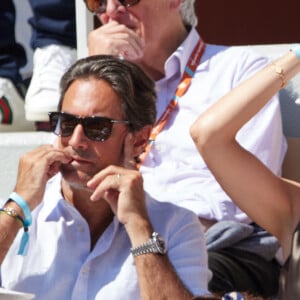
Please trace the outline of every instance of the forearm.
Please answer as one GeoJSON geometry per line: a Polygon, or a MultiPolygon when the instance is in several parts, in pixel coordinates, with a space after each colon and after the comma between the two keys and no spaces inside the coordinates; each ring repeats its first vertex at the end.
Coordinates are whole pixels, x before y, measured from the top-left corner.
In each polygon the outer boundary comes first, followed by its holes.
{"type": "Polygon", "coordinates": [[[282,87],[282,83],[288,81],[300,71],[300,59],[296,57],[294,53],[290,51],[282,57],[274,61],[275,65],[269,65],[264,68],[232,90],[204,113],[198,120],[191,129],[191,133],[193,137],[197,142],[200,149],[208,143],[218,143],[219,139],[227,141],[234,138],[239,129],[257,113],[272,97],[282,87]],[[275,66],[280,67],[283,71],[283,77],[276,73],[275,66]],[[201,134],[198,133],[200,129],[201,134]]]}
{"type": "Polygon", "coordinates": [[[135,260],[139,281],[140,288],[141,292],[141,299],[153,299],[157,300],[164,299],[179,299],[183,300],[187,299],[189,300],[192,298],[192,294],[188,290],[183,284],[170,262],[167,255],[162,256],[158,254],[145,254],[145,255],[136,256],[135,260]]]}
{"type": "MultiPolygon", "coordinates": [[[[150,253],[146,254],[142,254],[135,257],[135,261],[138,277],[141,294],[141,299],[153,299],[157,300],[162,299],[179,299],[183,300],[192,298],[192,295],[184,285],[177,274],[168,258],[167,254],[163,255],[156,253],[150,253]]],[[[153,231],[151,223],[147,220],[142,220],[130,226],[125,226],[130,238],[133,248],[146,242],[150,237],[153,231]]]]}

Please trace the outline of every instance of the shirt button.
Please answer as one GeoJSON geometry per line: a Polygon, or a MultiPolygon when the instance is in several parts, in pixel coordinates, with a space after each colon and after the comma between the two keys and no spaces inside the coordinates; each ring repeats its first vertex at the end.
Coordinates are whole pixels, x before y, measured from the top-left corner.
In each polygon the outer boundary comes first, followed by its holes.
{"type": "Polygon", "coordinates": [[[82,273],[87,273],[89,269],[87,268],[89,267],[85,266],[82,268],[82,273]]]}

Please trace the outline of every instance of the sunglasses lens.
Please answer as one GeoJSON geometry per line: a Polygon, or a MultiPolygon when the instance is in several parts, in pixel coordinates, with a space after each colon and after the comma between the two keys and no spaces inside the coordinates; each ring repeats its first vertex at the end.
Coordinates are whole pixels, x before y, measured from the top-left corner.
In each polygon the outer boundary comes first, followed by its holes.
{"type": "Polygon", "coordinates": [[[100,117],[88,117],[90,118],[85,118],[83,121],[83,125],[86,136],[90,139],[96,141],[102,141],[100,142],[107,140],[111,134],[112,130],[112,126],[114,124],[108,119],[107,119],[100,117]]]}
{"type": "Polygon", "coordinates": [[[78,123],[78,122],[75,116],[70,115],[57,112],[52,112],[54,113],[50,113],[49,117],[50,121],[50,129],[57,135],[64,137],[70,136],[73,132],[74,129],[78,123]]]}
{"type": "Polygon", "coordinates": [[[66,114],[62,114],[61,116],[60,133],[61,136],[66,137],[72,135],[73,132],[78,123],[78,119],[74,116],[66,114]]]}
{"type": "MultiPolygon", "coordinates": [[[[85,0],[88,10],[94,13],[101,13],[105,12],[107,4],[107,0],[85,0]]],[[[126,7],[130,7],[135,5],[139,3],[140,0],[119,0],[119,1],[122,5],[126,7]]]]}
{"type": "Polygon", "coordinates": [[[60,136],[64,137],[68,137],[72,135],[75,128],[78,124],[82,125],[84,133],[89,139],[95,141],[102,142],[108,139],[112,132],[112,128],[114,123],[129,123],[126,121],[120,121],[112,120],[108,118],[96,116],[94,117],[90,117],[80,118],[70,114],[59,112],[50,112],[49,115],[50,127],[51,131],[60,136]]]}

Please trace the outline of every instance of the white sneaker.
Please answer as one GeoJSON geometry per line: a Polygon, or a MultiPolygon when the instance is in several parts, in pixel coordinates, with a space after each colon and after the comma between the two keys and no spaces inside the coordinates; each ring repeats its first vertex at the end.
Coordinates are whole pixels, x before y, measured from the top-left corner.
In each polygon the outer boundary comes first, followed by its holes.
{"type": "Polygon", "coordinates": [[[41,122],[48,121],[48,112],[57,110],[60,95],[59,86],[60,80],[65,71],[74,63],[77,57],[76,49],[59,45],[50,45],[45,47],[35,49],[33,57],[33,73],[31,81],[25,97],[25,112],[27,120],[41,122]]]}
{"type": "Polygon", "coordinates": [[[0,132],[5,132],[28,131],[35,131],[35,126],[33,122],[30,122],[25,119],[24,103],[24,99],[23,99],[10,79],[4,78],[0,78],[0,132]]]}

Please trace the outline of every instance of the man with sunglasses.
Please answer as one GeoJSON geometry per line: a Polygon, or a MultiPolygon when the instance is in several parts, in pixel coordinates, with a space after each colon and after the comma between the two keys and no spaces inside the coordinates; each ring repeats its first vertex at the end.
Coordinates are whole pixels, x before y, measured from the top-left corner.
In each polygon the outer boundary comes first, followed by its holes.
{"type": "Polygon", "coordinates": [[[0,283],[4,288],[35,294],[37,299],[174,299],[189,300],[195,295],[207,293],[207,286],[210,275],[207,265],[204,238],[197,216],[190,211],[171,204],[158,202],[144,193],[141,174],[135,168],[135,160],[143,151],[156,116],[154,84],[138,66],[110,56],[92,56],[77,62],[62,78],[59,111],[49,113],[51,128],[58,137],[54,145],[42,146],[26,154],[20,159],[18,176],[15,190],[0,211],[0,258],[1,266],[0,283]]]}
{"type": "MultiPolygon", "coordinates": [[[[196,30],[197,20],[194,8],[194,0],[85,0],[87,6],[99,19],[102,24],[90,33],[88,42],[89,54],[113,54],[135,62],[145,70],[156,82],[158,119],[151,137],[151,143],[141,158],[140,170],[143,175],[145,189],[154,197],[164,200],[160,195],[165,195],[174,203],[194,211],[206,229],[207,244],[209,252],[209,265],[214,274],[209,286],[212,291],[249,290],[253,293],[268,296],[276,294],[280,266],[274,257],[279,245],[277,240],[251,222],[248,216],[234,205],[230,198],[220,187],[200,156],[190,136],[189,129],[194,120],[210,106],[237,85],[267,64],[268,60],[244,48],[218,46],[205,43],[196,30]]],[[[286,151],[286,142],[282,132],[280,107],[277,94],[261,112],[240,130],[238,140],[246,149],[255,155],[276,174],[280,174],[282,162],[286,151]]]]}

